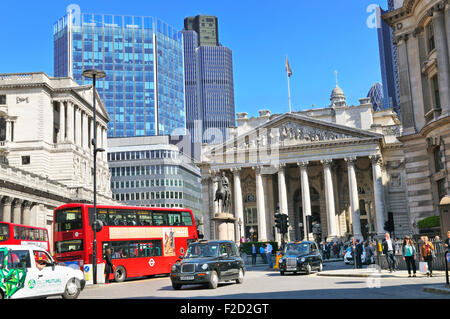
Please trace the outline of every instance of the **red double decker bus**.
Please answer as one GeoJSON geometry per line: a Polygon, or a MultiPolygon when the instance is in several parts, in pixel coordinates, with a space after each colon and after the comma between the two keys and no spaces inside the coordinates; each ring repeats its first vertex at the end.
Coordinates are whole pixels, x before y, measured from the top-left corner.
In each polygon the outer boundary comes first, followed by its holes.
{"type": "MultiPolygon", "coordinates": [[[[170,273],[171,267],[185,251],[189,243],[198,240],[198,235],[192,211],[188,209],[166,208],[157,208],[97,205],[97,219],[102,222],[103,228],[96,233],[97,247],[97,265],[104,263],[104,256],[107,248],[111,248],[112,262],[115,267],[114,274],[114,280],[120,282],[128,278],[170,273]]],[[[82,269],[86,265],[93,263],[93,241],[94,231],[92,226],[94,219],[93,205],[71,203],[56,208],[54,212],[54,247],[55,259],[60,262],[77,265],[82,269]]]]}
{"type": "Polygon", "coordinates": [[[48,232],[46,228],[30,226],[25,225],[6,222],[0,222],[0,245],[21,245],[32,244],[40,247],[50,252],[50,245],[49,241],[48,232]]]}

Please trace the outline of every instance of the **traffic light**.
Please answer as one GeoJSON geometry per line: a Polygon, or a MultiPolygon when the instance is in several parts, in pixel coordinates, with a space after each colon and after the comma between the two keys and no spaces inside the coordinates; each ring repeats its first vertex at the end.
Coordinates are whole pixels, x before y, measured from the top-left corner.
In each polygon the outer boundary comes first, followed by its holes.
{"type": "Polygon", "coordinates": [[[280,231],[282,227],[282,222],[281,217],[282,219],[282,214],[278,213],[276,214],[275,215],[275,223],[276,229],[277,227],[280,231]]]}
{"type": "Polygon", "coordinates": [[[280,231],[282,234],[286,234],[288,231],[289,223],[288,219],[288,215],[286,214],[282,214],[281,219],[281,226],[280,231]]]}

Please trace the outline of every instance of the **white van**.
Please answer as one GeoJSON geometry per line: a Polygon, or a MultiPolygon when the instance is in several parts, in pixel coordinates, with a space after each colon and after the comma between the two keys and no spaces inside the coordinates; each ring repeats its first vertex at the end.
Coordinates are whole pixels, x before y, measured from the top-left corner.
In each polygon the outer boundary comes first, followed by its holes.
{"type": "Polygon", "coordinates": [[[57,264],[45,249],[33,245],[0,245],[0,299],[31,298],[36,298],[60,295],[65,299],[76,299],[85,285],[85,279],[82,271],[57,264]]]}

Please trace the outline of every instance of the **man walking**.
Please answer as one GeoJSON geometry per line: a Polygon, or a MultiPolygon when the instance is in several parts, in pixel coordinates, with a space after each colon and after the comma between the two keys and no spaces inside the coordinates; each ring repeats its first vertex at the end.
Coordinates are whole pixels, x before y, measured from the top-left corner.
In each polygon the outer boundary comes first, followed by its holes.
{"type": "Polygon", "coordinates": [[[362,244],[359,239],[356,242],[355,252],[356,256],[356,268],[362,268],[362,259],[363,249],[362,244]]]}
{"type": "Polygon", "coordinates": [[[272,253],[273,248],[272,246],[268,241],[266,244],[266,250],[265,250],[267,258],[269,264],[269,268],[271,269],[273,268],[272,253]]]}
{"type": "Polygon", "coordinates": [[[386,257],[390,272],[392,273],[396,268],[395,249],[395,245],[393,241],[390,237],[390,233],[386,233],[385,236],[385,240],[384,240],[382,245],[383,249],[383,253],[387,256],[386,257]]]}

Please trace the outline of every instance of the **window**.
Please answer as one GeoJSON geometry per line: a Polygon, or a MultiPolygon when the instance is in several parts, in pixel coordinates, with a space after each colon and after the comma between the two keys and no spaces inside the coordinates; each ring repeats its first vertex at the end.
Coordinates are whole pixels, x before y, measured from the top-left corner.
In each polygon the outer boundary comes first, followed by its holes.
{"type": "MultiPolygon", "coordinates": [[[[29,250],[12,250],[8,255],[8,266],[7,264],[8,269],[30,268],[31,266],[29,250]]],[[[2,265],[4,264],[4,260],[5,256],[1,252],[0,255],[0,260],[2,265]]]]}
{"type": "Polygon", "coordinates": [[[433,23],[430,23],[427,27],[428,45],[429,52],[430,52],[435,49],[434,31],[433,27],[433,23]]]}
{"type": "Polygon", "coordinates": [[[22,161],[22,165],[29,165],[30,163],[30,156],[23,156],[21,157],[22,161]]]}
{"type": "Polygon", "coordinates": [[[7,224],[0,224],[0,241],[5,241],[9,239],[9,225],[7,224]]]}
{"type": "Polygon", "coordinates": [[[439,146],[435,148],[433,153],[434,157],[435,168],[435,172],[437,172],[444,169],[443,158],[443,154],[441,150],[440,146],[439,146]]]}
{"type": "Polygon", "coordinates": [[[6,139],[6,120],[4,118],[0,118],[0,141],[5,141],[6,139]]]}
{"type": "Polygon", "coordinates": [[[161,240],[147,240],[145,241],[116,241],[104,243],[103,248],[104,253],[107,248],[111,248],[111,254],[113,259],[144,257],[162,256],[162,244],[161,240]]]}
{"type": "Polygon", "coordinates": [[[441,107],[440,96],[439,91],[439,87],[438,76],[436,75],[431,79],[432,81],[432,85],[434,96],[435,107],[436,109],[440,109],[441,107]]]}
{"type": "Polygon", "coordinates": [[[0,105],[5,105],[6,103],[6,95],[0,95],[0,105]]]}

